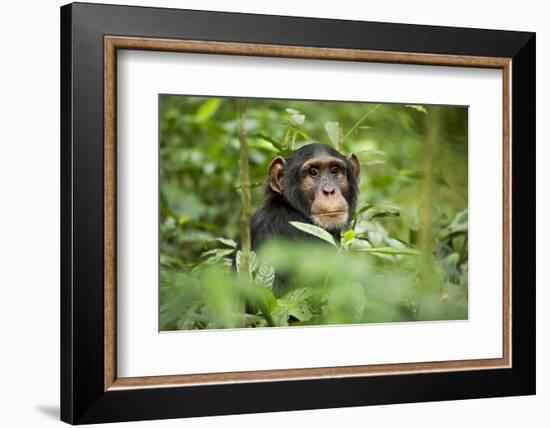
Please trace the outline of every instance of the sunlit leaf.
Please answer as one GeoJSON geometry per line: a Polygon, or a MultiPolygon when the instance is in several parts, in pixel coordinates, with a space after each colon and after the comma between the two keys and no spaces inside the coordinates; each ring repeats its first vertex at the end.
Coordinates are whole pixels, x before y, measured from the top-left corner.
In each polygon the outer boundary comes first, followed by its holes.
{"type": "Polygon", "coordinates": [[[339,247],[334,240],[333,236],[328,232],[322,228],[311,224],[300,222],[295,221],[291,221],[290,224],[294,227],[302,231],[314,236],[335,246],[335,247],[339,247]]]}
{"type": "Polygon", "coordinates": [[[422,113],[427,114],[429,114],[428,113],[427,109],[423,106],[419,105],[405,105],[405,107],[411,108],[422,113]]]}
{"type": "Polygon", "coordinates": [[[225,238],[219,237],[215,240],[225,245],[233,248],[237,248],[237,243],[233,240],[225,238]]]}
{"type": "Polygon", "coordinates": [[[347,245],[354,241],[356,234],[354,230],[348,230],[344,232],[342,236],[342,245],[346,246],[347,245]]]}
{"type": "Polygon", "coordinates": [[[197,122],[202,123],[206,121],[212,117],[216,112],[219,108],[223,100],[219,98],[211,98],[202,103],[197,112],[195,116],[197,122]]]}
{"type": "Polygon", "coordinates": [[[286,111],[290,116],[290,120],[295,124],[300,126],[304,124],[305,119],[305,115],[295,109],[287,108],[286,111]]]}
{"type": "Polygon", "coordinates": [[[324,125],[325,130],[330,140],[335,148],[340,149],[343,139],[343,131],[341,126],[339,122],[326,122],[324,125]]]}

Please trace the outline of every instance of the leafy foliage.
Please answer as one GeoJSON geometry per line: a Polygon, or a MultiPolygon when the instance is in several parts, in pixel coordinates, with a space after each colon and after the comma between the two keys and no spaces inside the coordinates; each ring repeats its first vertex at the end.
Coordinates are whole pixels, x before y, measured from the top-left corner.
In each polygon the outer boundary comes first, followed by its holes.
{"type": "Polygon", "coordinates": [[[337,243],[326,231],[313,225],[295,222],[293,226],[318,238],[321,246],[273,242],[257,254],[251,253],[247,276],[237,278],[233,271],[240,271],[240,254],[237,246],[239,229],[240,202],[238,121],[234,99],[175,96],[162,96],[160,106],[160,265],[160,330],[310,325],[452,319],[466,319],[468,311],[467,108],[433,106],[251,99],[246,101],[246,121],[253,206],[258,207],[262,198],[262,185],[270,160],[277,155],[285,156],[305,144],[320,142],[333,145],[343,153],[356,153],[362,168],[358,208],[349,228],[337,243]],[[275,294],[273,286],[278,272],[284,272],[289,284],[282,295],[275,294]],[[436,145],[426,143],[434,128],[438,129],[436,145]]]}

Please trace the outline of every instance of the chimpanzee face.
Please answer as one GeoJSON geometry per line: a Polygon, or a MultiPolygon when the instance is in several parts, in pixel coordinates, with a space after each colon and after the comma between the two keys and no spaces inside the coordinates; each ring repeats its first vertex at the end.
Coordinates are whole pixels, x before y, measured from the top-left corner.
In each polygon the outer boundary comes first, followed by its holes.
{"type": "Polygon", "coordinates": [[[355,209],[357,186],[360,176],[360,168],[359,163],[355,155],[344,156],[337,151],[328,146],[320,144],[312,144],[303,147],[287,158],[278,157],[273,160],[270,167],[268,178],[268,183],[271,190],[284,196],[291,206],[311,220],[315,224],[329,231],[343,230],[349,222],[355,209]]]}

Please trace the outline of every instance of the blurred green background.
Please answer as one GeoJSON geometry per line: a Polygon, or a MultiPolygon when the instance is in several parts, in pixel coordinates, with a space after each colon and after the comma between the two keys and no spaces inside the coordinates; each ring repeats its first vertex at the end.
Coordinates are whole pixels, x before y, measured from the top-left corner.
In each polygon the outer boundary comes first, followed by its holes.
{"type": "Polygon", "coordinates": [[[246,130],[253,210],[261,204],[263,184],[269,163],[276,155],[286,155],[305,144],[316,142],[333,145],[344,154],[355,152],[361,163],[361,179],[356,218],[340,242],[316,248],[274,243],[253,257],[249,275],[237,277],[230,267],[238,243],[241,208],[239,173],[239,119],[236,99],[160,95],[160,330],[274,326],[456,319],[466,319],[468,315],[467,178],[468,109],[460,107],[259,99],[244,99],[242,123],[246,130]],[[289,272],[291,287],[282,295],[273,288],[273,273],[280,270],[289,272]]]}

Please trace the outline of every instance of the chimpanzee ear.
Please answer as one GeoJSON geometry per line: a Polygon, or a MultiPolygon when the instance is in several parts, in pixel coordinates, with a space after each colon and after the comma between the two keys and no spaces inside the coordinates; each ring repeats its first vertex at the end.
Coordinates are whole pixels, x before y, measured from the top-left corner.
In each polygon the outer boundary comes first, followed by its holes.
{"type": "Polygon", "coordinates": [[[350,164],[352,168],[352,171],[354,175],[357,184],[358,183],[360,182],[360,164],[358,159],[354,153],[347,155],[347,159],[350,164]]]}
{"type": "Polygon", "coordinates": [[[283,187],[282,183],[283,173],[284,167],[286,162],[284,158],[280,156],[276,156],[271,163],[269,168],[267,180],[269,185],[272,190],[278,193],[283,194],[283,187]]]}

